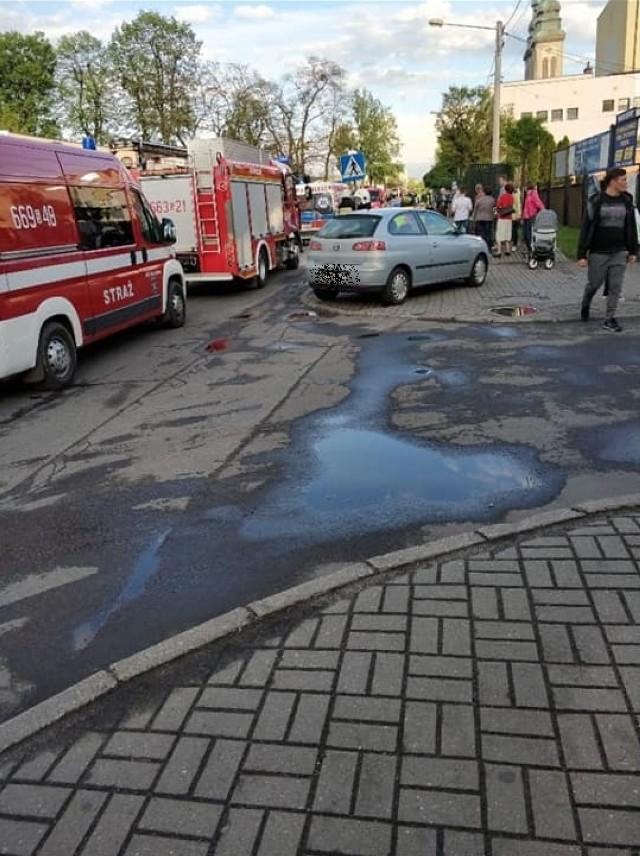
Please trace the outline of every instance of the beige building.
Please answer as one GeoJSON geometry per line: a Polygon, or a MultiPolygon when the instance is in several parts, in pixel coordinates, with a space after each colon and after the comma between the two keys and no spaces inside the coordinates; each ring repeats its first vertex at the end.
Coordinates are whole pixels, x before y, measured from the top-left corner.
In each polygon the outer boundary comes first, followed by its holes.
{"type": "Polygon", "coordinates": [[[631,72],[640,69],[640,0],[610,0],[598,17],[596,41],[596,65],[595,72],[598,77],[616,73],[631,72]]]}
{"type": "Polygon", "coordinates": [[[564,45],[565,34],[561,27],[561,4],[556,0],[532,0],[532,19],[530,24],[526,50],[524,56],[526,80],[543,80],[563,76],[564,45]]]}

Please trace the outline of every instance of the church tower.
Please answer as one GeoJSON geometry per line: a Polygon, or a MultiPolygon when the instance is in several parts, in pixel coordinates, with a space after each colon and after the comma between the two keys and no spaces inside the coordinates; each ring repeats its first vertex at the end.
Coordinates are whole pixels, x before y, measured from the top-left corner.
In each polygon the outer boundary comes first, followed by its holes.
{"type": "Polygon", "coordinates": [[[563,76],[563,54],[565,34],[561,27],[561,4],[556,0],[532,0],[532,19],[530,24],[527,45],[524,56],[525,68],[525,80],[538,80],[559,77],[563,76]]]}

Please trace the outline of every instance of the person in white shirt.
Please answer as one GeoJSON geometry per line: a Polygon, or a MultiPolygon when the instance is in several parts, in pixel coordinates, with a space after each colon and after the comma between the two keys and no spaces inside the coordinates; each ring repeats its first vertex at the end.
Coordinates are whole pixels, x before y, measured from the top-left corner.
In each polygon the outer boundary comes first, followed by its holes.
{"type": "Polygon", "coordinates": [[[473,203],[463,186],[453,199],[451,206],[451,211],[454,223],[461,232],[467,232],[470,218],[473,208],[473,203]]]}

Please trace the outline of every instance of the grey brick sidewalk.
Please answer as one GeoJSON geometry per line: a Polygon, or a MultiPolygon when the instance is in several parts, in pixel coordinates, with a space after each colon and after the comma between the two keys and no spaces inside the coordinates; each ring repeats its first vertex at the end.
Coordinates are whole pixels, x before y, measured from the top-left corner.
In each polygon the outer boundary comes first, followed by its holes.
{"type": "Polygon", "coordinates": [[[378,576],[352,591],[241,634],[146,678],[135,690],[119,690],[85,714],[0,757],[0,853],[15,856],[301,856],[336,854],[377,856],[638,856],[640,839],[640,510],[634,513],[580,521],[567,530],[544,530],[493,549],[475,548],[450,559],[378,576]]]}

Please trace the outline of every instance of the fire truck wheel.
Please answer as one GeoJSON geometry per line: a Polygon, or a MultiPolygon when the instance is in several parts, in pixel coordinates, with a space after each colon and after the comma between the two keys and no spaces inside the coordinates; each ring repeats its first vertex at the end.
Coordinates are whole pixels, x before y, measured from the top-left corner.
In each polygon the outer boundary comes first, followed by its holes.
{"type": "Polygon", "coordinates": [[[266,285],[268,273],[268,261],[266,253],[264,249],[261,249],[259,254],[258,261],[256,283],[257,289],[263,289],[266,285]]]}
{"type": "Polygon", "coordinates": [[[50,390],[57,390],[61,389],[70,383],[76,371],[77,357],[75,342],[71,332],[61,323],[52,321],[45,324],[41,331],[38,347],[38,358],[36,370],[39,379],[36,385],[41,389],[50,390]]]}
{"type": "Polygon", "coordinates": [[[184,326],[186,315],[186,304],[182,287],[176,280],[169,283],[169,291],[168,295],[167,308],[162,320],[165,325],[172,328],[178,328],[184,326]]]}
{"type": "Polygon", "coordinates": [[[285,267],[290,270],[294,270],[298,269],[300,261],[298,248],[295,244],[291,249],[291,253],[288,257],[285,262],[285,267]]]}

